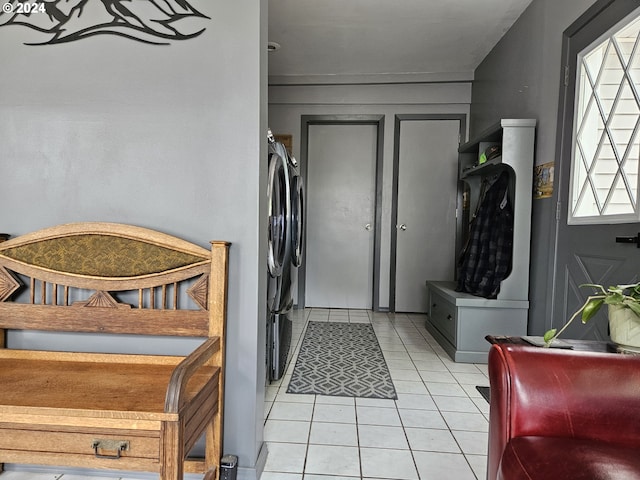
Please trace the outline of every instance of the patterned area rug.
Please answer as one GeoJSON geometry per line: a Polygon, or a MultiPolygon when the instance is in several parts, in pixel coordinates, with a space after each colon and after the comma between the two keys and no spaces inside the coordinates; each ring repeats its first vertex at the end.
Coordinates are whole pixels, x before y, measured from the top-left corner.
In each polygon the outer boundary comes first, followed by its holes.
{"type": "Polygon", "coordinates": [[[370,398],[397,399],[396,391],[374,331],[370,324],[360,323],[309,322],[287,392],[299,394],[316,394],[334,396],[350,396],[370,398]]]}

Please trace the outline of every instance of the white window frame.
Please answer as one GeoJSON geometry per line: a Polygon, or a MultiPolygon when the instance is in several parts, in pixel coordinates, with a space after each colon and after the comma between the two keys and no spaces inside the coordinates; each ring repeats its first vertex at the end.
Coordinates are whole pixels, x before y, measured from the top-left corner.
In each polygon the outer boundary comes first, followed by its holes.
{"type": "MultiPolygon", "coordinates": [[[[638,161],[637,184],[635,188],[635,207],[633,213],[617,214],[606,214],[574,216],[577,187],[577,175],[580,170],[576,168],[576,164],[581,161],[580,155],[576,155],[578,146],[578,130],[582,119],[578,116],[581,103],[581,97],[585,95],[583,91],[583,83],[582,67],[584,58],[591,53],[599,46],[632,23],[640,18],[640,8],[638,8],[608,31],[589,45],[577,55],[576,70],[576,81],[574,109],[574,121],[572,143],[570,181],[567,223],[571,225],[587,225],[633,223],[640,222],[640,160],[638,161]]],[[[640,109],[640,75],[638,75],[636,87],[638,105],[640,109]]],[[[630,141],[638,141],[640,137],[640,129],[636,125],[636,130],[632,135],[630,141]]],[[[636,59],[640,54],[640,41],[635,54],[636,59]]],[[[640,69],[640,59],[635,61],[640,69]]],[[[583,181],[580,186],[582,189],[583,181]]]]}

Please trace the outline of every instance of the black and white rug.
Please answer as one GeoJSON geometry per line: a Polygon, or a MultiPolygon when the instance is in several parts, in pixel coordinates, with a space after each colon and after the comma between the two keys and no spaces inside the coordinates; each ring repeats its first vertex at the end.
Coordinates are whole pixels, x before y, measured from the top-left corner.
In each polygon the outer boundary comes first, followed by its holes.
{"type": "Polygon", "coordinates": [[[315,394],[335,396],[350,396],[370,398],[397,399],[396,392],[384,358],[374,331],[370,324],[357,323],[317,322],[310,321],[308,325],[287,392],[298,394],[315,394]]]}

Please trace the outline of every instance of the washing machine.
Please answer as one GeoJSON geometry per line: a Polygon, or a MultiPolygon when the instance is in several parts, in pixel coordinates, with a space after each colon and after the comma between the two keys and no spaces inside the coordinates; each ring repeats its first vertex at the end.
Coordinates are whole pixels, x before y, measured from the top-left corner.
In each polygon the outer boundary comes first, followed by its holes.
{"type": "Polygon", "coordinates": [[[269,215],[268,228],[268,259],[267,318],[267,377],[270,382],[281,378],[286,368],[288,354],[291,343],[292,328],[291,313],[294,303],[293,290],[297,280],[297,271],[303,260],[304,232],[304,186],[297,162],[281,142],[277,142],[269,130],[268,186],[267,190],[269,215]]]}

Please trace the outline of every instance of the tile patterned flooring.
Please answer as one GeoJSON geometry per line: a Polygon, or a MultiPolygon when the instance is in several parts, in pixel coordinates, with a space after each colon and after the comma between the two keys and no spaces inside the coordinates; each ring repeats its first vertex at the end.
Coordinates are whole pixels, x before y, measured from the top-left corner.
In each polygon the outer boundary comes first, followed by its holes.
{"type": "MultiPolygon", "coordinates": [[[[440,480],[444,479],[477,480],[485,478],[489,405],[476,390],[475,385],[488,386],[486,365],[454,363],[425,329],[423,315],[381,313],[361,310],[307,309],[294,311],[294,326],[290,362],[282,380],[266,387],[264,436],[269,453],[261,480],[440,480]],[[399,399],[390,400],[287,394],[286,391],[306,324],[311,321],[364,322],[372,324],[389,368],[399,399]]],[[[7,471],[1,475],[1,480],[106,480],[102,477],[7,471]]]]}
{"type": "Polygon", "coordinates": [[[420,480],[439,479],[473,480],[485,478],[489,406],[476,389],[477,385],[488,386],[486,365],[454,363],[425,329],[423,315],[381,313],[361,310],[307,309],[295,311],[291,361],[282,380],[268,386],[265,404],[265,439],[270,453],[261,480],[420,480]],[[372,324],[389,368],[399,400],[387,400],[311,395],[293,395],[286,392],[306,323],[310,321],[365,322],[372,324]]]}

